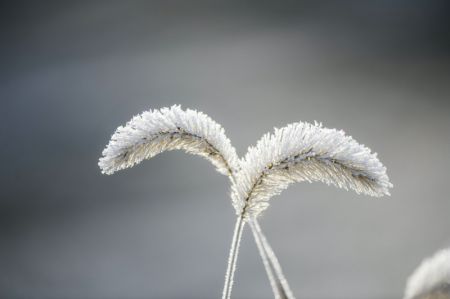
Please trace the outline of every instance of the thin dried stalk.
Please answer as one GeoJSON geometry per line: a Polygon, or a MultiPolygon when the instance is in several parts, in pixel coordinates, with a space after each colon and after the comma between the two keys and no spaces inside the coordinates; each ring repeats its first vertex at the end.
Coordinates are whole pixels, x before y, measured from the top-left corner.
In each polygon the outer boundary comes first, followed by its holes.
{"type": "Polygon", "coordinates": [[[262,231],[256,218],[252,218],[248,221],[252,230],[254,238],[263,261],[264,266],[270,282],[274,295],[275,299],[291,299],[295,298],[284,275],[279,262],[276,256],[267,240],[262,231]]]}
{"type": "Polygon", "coordinates": [[[241,217],[237,217],[233,237],[229,254],[227,269],[225,277],[225,281],[222,296],[223,299],[229,299],[231,296],[232,287],[234,282],[234,275],[236,270],[236,266],[242,234],[245,223],[244,219],[241,217]]]}

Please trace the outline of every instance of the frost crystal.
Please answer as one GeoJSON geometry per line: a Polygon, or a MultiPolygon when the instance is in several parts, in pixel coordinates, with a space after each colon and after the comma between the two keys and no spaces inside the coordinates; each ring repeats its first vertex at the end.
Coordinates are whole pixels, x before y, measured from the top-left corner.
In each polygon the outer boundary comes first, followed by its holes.
{"type": "Polygon", "coordinates": [[[249,222],[274,293],[275,298],[294,298],[280,265],[270,245],[261,230],[256,217],[267,208],[269,199],[283,190],[291,183],[305,181],[320,181],[346,189],[350,188],[357,192],[374,196],[389,195],[388,189],[392,187],[386,174],[386,169],[368,148],[358,143],[342,131],[324,128],[320,125],[299,122],[280,129],[275,129],[274,134],[265,134],[255,147],[250,147],[245,157],[239,161],[235,150],[226,136],[223,128],[203,113],[188,109],[183,111],[178,104],[169,108],[148,111],[134,117],[124,126],[119,127],[104,150],[99,162],[102,173],[111,174],[119,170],[131,167],[164,151],[175,150],[183,150],[189,153],[201,156],[212,162],[219,172],[230,177],[232,192],[232,203],[238,215],[228,263],[223,292],[223,298],[230,299],[241,237],[245,222],[249,222]]]}
{"type": "Polygon", "coordinates": [[[212,162],[220,173],[230,175],[238,169],[238,158],[235,150],[226,136],[223,128],[209,117],[203,113],[188,109],[184,112],[178,104],[168,108],[163,108],[159,110],[151,110],[134,117],[124,126],[118,127],[104,151],[103,156],[98,162],[103,174],[111,174],[119,170],[131,167],[164,151],[182,149],[189,153],[201,156],[212,162]]]}
{"type": "Polygon", "coordinates": [[[309,181],[319,181],[346,189],[352,189],[357,192],[377,197],[390,194],[388,190],[392,186],[386,173],[386,169],[377,158],[376,154],[370,152],[369,148],[357,143],[352,137],[345,135],[343,131],[325,128],[320,124],[313,124],[298,122],[277,130],[272,134],[268,133],[261,138],[255,147],[250,147],[246,155],[241,162],[241,169],[237,175],[237,182],[233,187],[233,203],[238,213],[257,216],[268,207],[270,198],[278,194],[294,182],[309,181]]]}
{"type": "Polygon", "coordinates": [[[404,299],[450,299],[450,249],[446,249],[438,252],[430,258],[425,259],[409,278],[407,284],[404,299]]]}

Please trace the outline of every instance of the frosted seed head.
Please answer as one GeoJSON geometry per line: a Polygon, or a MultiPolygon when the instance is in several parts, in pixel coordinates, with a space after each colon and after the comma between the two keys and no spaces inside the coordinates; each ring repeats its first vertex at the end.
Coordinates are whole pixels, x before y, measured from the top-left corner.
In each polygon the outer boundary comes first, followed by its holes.
{"type": "Polygon", "coordinates": [[[446,299],[450,298],[450,249],[446,249],[438,252],[433,256],[424,260],[408,279],[405,291],[404,299],[446,299]]]}
{"type": "Polygon", "coordinates": [[[368,148],[356,142],[353,138],[338,130],[325,128],[319,123],[312,124],[301,122],[290,124],[283,128],[276,128],[272,134],[268,133],[261,138],[256,145],[249,147],[247,154],[241,161],[241,169],[237,175],[237,183],[233,186],[232,195],[234,204],[240,208],[237,212],[256,216],[268,207],[268,200],[278,194],[292,183],[304,181],[310,182],[319,181],[346,189],[351,189],[359,193],[378,197],[389,194],[389,190],[392,186],[386,173],[386,169],[377,158],[376,154],[372,154],[368,148]]]}
{"type": "Polygon", "coordinates": [[[104,150],[99,161],[99,166],[104,174],[111,174],[119,170],[131,167],[162,152],[181,149],[189,153],[201,156],[212,162],[220,173],[230,176],[238,167],[238,158],[235,150],[226,136],[223,128],[204,113],[189,109],[183,110],[178,104],[171,107],[147,111],[134,117],[125,126],[119,126],[104,150]]]}

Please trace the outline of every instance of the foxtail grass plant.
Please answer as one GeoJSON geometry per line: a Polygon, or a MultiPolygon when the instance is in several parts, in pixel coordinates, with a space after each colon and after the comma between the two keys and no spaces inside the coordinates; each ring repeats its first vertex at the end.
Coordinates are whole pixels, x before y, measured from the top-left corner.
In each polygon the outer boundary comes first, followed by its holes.
{"type": "Polygon", "coordinates": [[[430,257],[425,259],[412,274],[408,279],[404,295],[404,299],[450,299],[450,248],[436,252],[432,257],[430,257]]]}
{"type": "Polygon", "coordinates": [[[269,205],[269,200],[294,182],[319,181],[342,188],[377,197],[389,194],[390,183],[385,168],[370,149],[357,143],[353,138],[345,135],[343,131],[328,129],[317,123],[313,124],[298,122],[264,135],[254,147],[250,147],[244,159],[239,159],[234,148],[225,134],[224,129],[205,114],[190,109],[182,110],[180,106],[176,105],[169,108],[148,111],[134,117],[124,126],[119,127],[113,135],[98,163],[103,173],[111,174],[119,170],[131,167],[162,152],[172,150],[183,150],[191,154],[202,156],[211,162],[219,172],[229,177],[231,185],[232,203],[237,216],[229,256],[222,297],[228,299],[231,295],[240,243],[245,225],[248,221],[273,291],[275,298],[295,298],[291,290],[275,254],[263,233],[257,219],[269,205]]]}
{"type": "MultiPolygon", "coordinates": [[[[112,174],[117,171],[131,167],[164,151],[177,150],[183,150],[191,154],[202,156],[211,162],[216,168],[218,172],[228,176],[232,185],[236,184],[236,175],[240,167],[240,162],[235,149],[225,134],[224,129],[205,114],[191,109],[183,110],[178,104],[174,106],[157,110],[151,110],[134,117],[124,126],[118,127],[102,154],[103,154],[99,161],[99,166],[104,174],[112,174]]],[[[252,219],[252,231],[256,242],[276,298],[285,298],[285,294],[291,294],[288,284],[282,273],[281,268],[268,242],[262,232],[256,219],[252,219]]],[[[244,222],[236,226],[235,238],[233,239],[235,258],[237,257],[237,248],[240,241],[244,222]]],[[[227,269],[227,281],[229,286],[234,273],[235,261],[229,261],[229,266],[234,265],[233,271],[227,269]]]]}

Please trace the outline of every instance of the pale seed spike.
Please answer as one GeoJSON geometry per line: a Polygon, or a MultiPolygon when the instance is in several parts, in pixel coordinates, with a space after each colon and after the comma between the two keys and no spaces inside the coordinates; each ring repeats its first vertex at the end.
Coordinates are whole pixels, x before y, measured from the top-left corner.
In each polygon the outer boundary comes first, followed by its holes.
{"type": "Polygon", "coordinates": [[[408,279],[405,291],[404,299],[450,299],[450,249],[446,249],[438,252],[433,256],[424,260],[408,279]]]}
{"type": "Polygon", "coordinates": [[[359,193],[375,196],[389,195],[389,190],[392,186],[386,173],[386,169],[377,158],[376,154],[372,154],[368,148],[356,142],[352,137],[348,136],[342,131],[324,128],[319,124],[313,124],[298,122],[279,129],[275,129],[273,134],[267,134],[262,137],[255,147],[250,147],[247,154],[241,161],[241,169],[237,176],[237,182],[233,187],[233,203],[240,208],[238,213],[243,213],[246,218],[250,214],[255,217],[268,207],[268,202],[270,198],[278,194],[294,182],[309,181],[319,181],[346,189],[351,189],[359,193]]]}
{"type": "Polygon", "coordinates": [[[109,143],[103,152],[103,156],[99,161],[99,165],[103,173],[111,174],[119,170],[131,167],[164,151],[176,150],[180,149],[192,154],[199,155],[211,161],[221,173],[229,176],[238,169],[238,158],[235,150],[226,136],[222,127],[203,113],[188,109],[184,111],[177,104],[169,108],[163,108],[159,110],[150,110],[134,117],[124,126],[120,126],[113,135],[109,143]]]}

